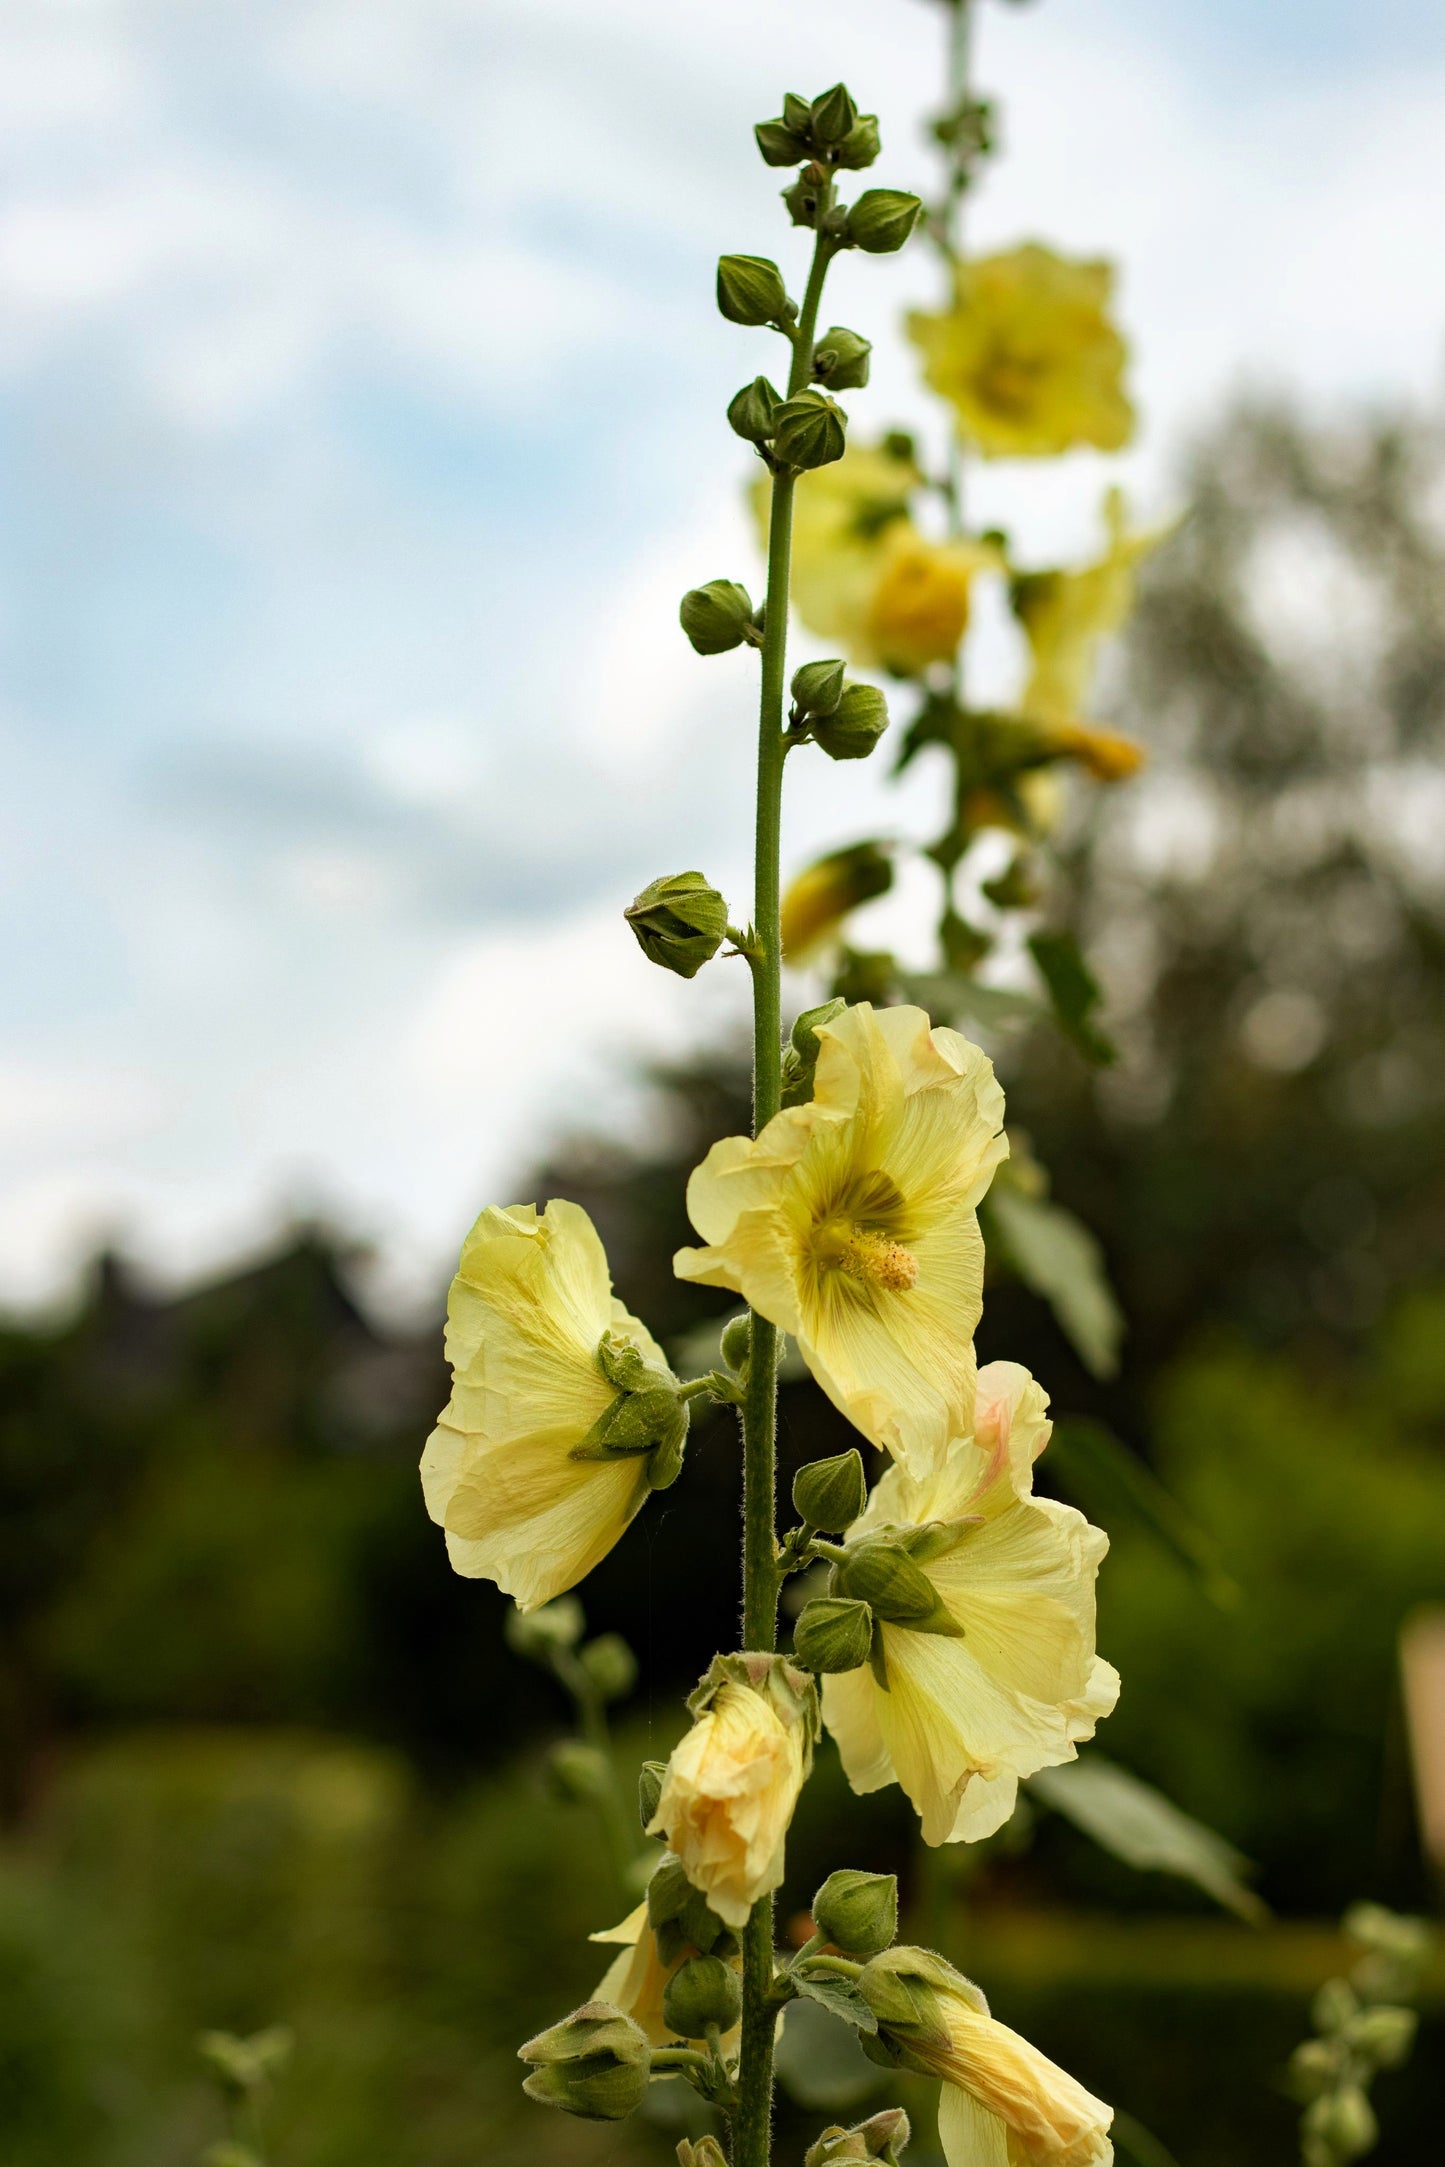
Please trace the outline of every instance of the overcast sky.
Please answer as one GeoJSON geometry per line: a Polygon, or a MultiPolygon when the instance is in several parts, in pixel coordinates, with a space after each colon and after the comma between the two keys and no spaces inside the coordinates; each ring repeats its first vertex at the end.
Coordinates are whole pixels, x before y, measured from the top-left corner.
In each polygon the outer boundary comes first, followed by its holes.
{"type": "MultiPolygon", "coordinates": [[[[655,872],[698,863],[744,907],[752,662],[693,658],[674,623],[681,588],[717,574],[756,579],[725,398],[776,355],[712,310],[712,259],[726,247],[800,260],[748,131],[791,87],[810,93],[841,75],[883,122],[883,182],[928,182],[916,117],[937,95],[943,9],[925,0],[0,0],[0,914],[0,1301],[48,1297],[103,1232],[173,1276],[205,1268],[257,1239],[289,1204],[327,1206],[382,1245],[397,1284],[439,1283],[463,1227],[559,1122],[628,1110],[628,1055],[712,1030],[744,997],[736,964],[683,985],[641,961],[617,911],[655,872]]],[[[1433,396],[1441,380],[1445,11],[1431,0],[1050,0],[1019,8],[982,0],[980,78],[1002,100],[1007,148],[972,216],[980,245],[1037,237],[1118,259],[1145,430],[1120,471],[1146,511],[1170,505],[1170,469],[1186,432],[1241,384],[1291,385],[1315,404],[1433,396]]],[[[837,268],[828,311],[879,341],[874,387],[848,401],[860,431],[917,417],[911,370],[889,320],[935,290],[923,250],[837,268]]],[[[977,507],[1040,557],[1088,546],[1107,464],[1084,454],[1043,471],[1000,464],[978,484],[977,507]]],[[[797,760],[791,773],[786,852],[930,817],[936,777],[891,793],[880,772],[797,760]]]]}

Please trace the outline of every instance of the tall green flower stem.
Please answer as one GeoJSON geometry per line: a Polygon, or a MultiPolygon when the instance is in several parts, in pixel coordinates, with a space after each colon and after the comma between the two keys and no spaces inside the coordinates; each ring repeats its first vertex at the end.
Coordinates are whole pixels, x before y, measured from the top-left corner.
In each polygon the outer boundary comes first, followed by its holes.
{"type": "MultiPolygon", "coordinates": [[[[783,468],[772,479],[763,639],[756,797],[754,939],[750,952],[754,1003],[754,1134],[759,1133],[780,1109],[782,1044],[780,900],[781,799],[785,758],[784,705],[790,566],[795,473],[783,468]]],[[[742,1412],[744,1490],[743,1644],[748,1650],[774,1651],[780,1575],[776,1539],[776,1326],[752,1313],[748,1381],[742,1412]]],[[[743,1935],[743,1999],[737,2106],[733,2130],[733,2167],[767,2167],[770,2155],[773,2031],[773,1902],[767,1895],[754,1907],[743,1935]]],[[[793,349],[787,396],[800,393],[811,382],[818,313],[826,272],[837,245],[820,230],[799,318],[790,333],[793,349]]]]}

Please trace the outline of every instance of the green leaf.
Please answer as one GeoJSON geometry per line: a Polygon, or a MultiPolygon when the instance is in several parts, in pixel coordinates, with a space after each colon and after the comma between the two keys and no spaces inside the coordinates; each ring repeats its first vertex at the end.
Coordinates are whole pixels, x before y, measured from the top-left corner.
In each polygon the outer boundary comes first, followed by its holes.
{"type": "Polygon", "coordinates": [[[1086,965],[1072,934],[1040,931],[1029,937],[1028,946],[1048,991],[1056,1019],[1062,1031],[1092,1065],[1108,1066],[1117,1058],[1115,1047],[1090,1019],[1101,999],[1100,988],[1086,965]]]}
{"type": "Polygon", "coordinates": [[[1109,1853],[1135,1869],[1166,1872],[1190,1882],[1240,1918],[1257,1925],[1268,1916],[1267,1907],[1242,1878],[1249,1864],[1225,1839],[1178,1808],[1164,1794],[1095,1751],[1084,1758],[1036,1773],[1027,1780],[1032,1794],[1050,1808],[1066,1817],[1109,1853]]]}
{"type": "Polygon", "coordinates": [[[793,1983],[799,1994],[806,1996],[859,2030],[869,2033],[877,2033],[878,2021],[869,2004],[851,1981],[829,1974],[797,1971],[792,1974],[793,1983]]]}
{"type": "Polygon", "coordinates": [[[883,2080],[878,2069],[866,2058],[853,2026],[823,2008],[820,2004],[808,1999],[790,2002],[784,2012],[774,2060],[778,2079],[797,2105],[808,2111],[847,2111],[877,2092],[883,2080]]]}
{"type": "Polygon", "coordinates": [[[1005,1256],[1022,1282],[1049,1303],[1060,1325],[1086,1367],[1097,1377],[1111,1377],[1117,1372],[1119,1343],[1124,1329],[1123,1315],[1108,1279],[1100,1246],[1091,1232],[1072,1212],[1045,1198],[1032,1196],[1018,1188],[996,1182],[987,1200],[986,1216],[998,1233],[1005,1256]]]}
{"type": "Polygon", "coordinates": [[[1105,1526],[1121,1512],[1136,1519],[1195,1578],[1210,1601],[1223,1611],[1238,1608],[1240,1587],[1226,1569],[1217,1540],[1194,1520],[1144,1463],[1103,1424],[1087,1418],[1067,1418],[1055,1425],[1048,1453],[1047,1467],[1074,1501],[1105,1526]]]}

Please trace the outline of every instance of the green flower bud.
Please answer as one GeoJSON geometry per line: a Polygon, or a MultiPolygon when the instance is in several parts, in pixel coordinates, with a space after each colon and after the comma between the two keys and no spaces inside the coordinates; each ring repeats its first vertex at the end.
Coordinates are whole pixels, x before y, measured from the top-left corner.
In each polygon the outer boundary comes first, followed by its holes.
{"type": "Polygon", "coordinates": [[[708,2133],[698,2138],[690,2140],[686,2138],[679,2140],[676,2151],[679,2167],[729,2167],[719,2140],[708,2133]]]}
{"type": "Polygon", "coordinates": [[[848,211],[846,233],[847,241],[869,253],[891,253],[901,249],[910,237],[922,211],[921,199],[909,193],[888,189],[871,189],[863,193],[848,211]]]}
{"type": "Polygon", "coordinates": [[[506,1614],[505,1637],[511,1651],[531,1661],[547,1664],[557,1652],[573,1648],[585,1629],[585,1617],[581,1604],[574,1595],[564,1595],[531,1612],[524,1613],[514,1608],[506,1614]]]}
{"type": "Polygon", "coordinates": [[[813,365],[814,378],[833,391],[843,391],[865,387],[869,379],[871,342],[845,327],[834,326],[821,336],[815,349],[813,365]]]}
{"type": "Polygon", "coordinates": [[[594,1804],[606,1797],[611,1785],[611,1771],[605,1756],[597,1749],[579,1740],[568,1739],[557,1742],[550,1750],[547,1762],[547,1775],[554,1794],[568,1803],[594,1804]]]}
{"type": "Polygon", "coordinates": [[[245,2037],[223,2030],[205,2030],[196,2041],[197,2051],[224,2086],[239,2095],[250,2095],[262,2089],[289,2061],[294,2045],[294,2034],[288,2026],[274,2026],[245,2037]]]}
{"type": "Polygon", "coordinates": [[[925,1630],[939,1630],[937,1622],[942,1605],[932,1582],[901,1545],[874,1535],[850,1547],[846,1561],[834,1568],[835,1591],[868,1604],[883,1622],[925,1630]]]}
{"type": "MultiPolygon", "coordinates": [[[[782,1067],[782,1105],[789,1106],[806,1103],[812,1098],[816,1067],[820,1049],[816,1028],[842,1013],[847,1003],[836,997],[820,1005],[802,1012],[794,1023],[789,1045],[785,1048],[782,1067]]],[[[827,1526],[834,1524],[820,1521],[814,1525],[827,1526]]]]}
{"type": "Polygon", "coordinates": [[[811,734],[821,749],[834,761],[867,758],[887,729],[889,721],[886,698],[882,692],[870,685],[854,682],[847,686],[834,713],[815,722],[811,734]]]}
{"type": "Polygon", "coordinates": [[[719,1957],[708,1955],[687,1960],[673,1975],[664,1992],[663,2013],[668,2030],[682,2039],[704,2038],[710,2025],[716,2025],[720,2031],[729,2031],[739,2018],[741,2005],[741,1986],[736,1972],[719,1957]]]}
{"type": "Polygon", "coordinates": [[[1365,2092],[1357,2085],[1346,2085],[1313,2101],[1305,2111],[1302,2124],[1306,2136],[1317,2140],[1337,2159],[1347,2161],[1363,2155],[1373,2147],[1378,2137],[1378,2124],[1365,2092]]]}
{"type": "Polygon", "coordinates": [[[781,118],[756,124],[754,130],[757,145],[765,163],[776,168],[799,164],[810,156],[810,146],[806,136],[794,132],[781,118]]]}
{"type": "Polygon", "coordinates": [[[781,464],[801,470],[817,469],[842,457],[846,442],[846,419],[841,409],[819,390],[807,390],[783,402],[775,419],[774,451],[781,464]]]}
{"type": "Polygon", "coordinates": [[[724,580],[714,580],[685,594],[679,606],[679,622],[696,652],[709,655],[732,650],[748,639],[753,627],[753,605],[747,590],[737,583],[724,580]]]}
{"type": "Polygon", "coordinates": [[[833,153],[836,163],[841,168],[855,170],[865,168],[876,160],[881,147],[877,116],[861,114],[848,135],[833,153]]]}
{"type": "Polygon", "coordinates": [[[679,1917],[695,1893],[679,1858],[670,1851],[665,1850],[647,1885],[646,1900],[649,1923],[655,1932],[670,1921],[679,1917]]]}
{"type": "Polygon", "coordinates": [[[794,1626],[794,1652],[798,1663],[817,1674],[845,1672],[860,1668],[869,1659],[874,1627],[873,1613],[865,1602],[833,1595],[815,1598],[803,1606],[794,1626]]]}
{"type": "Polygon", "coordinates": [[[581,1647],[578,1659],[604,1701],[618,1700],[627,1696],[636,1684],[638,1672],[635,1656],[626,1641],[617,1633],[607,1633],[581,1647]]]}
{"type": "Polygon", "coordinates": [[[1383,2004],[1378,2004],[1364,2009],[1345,2026],[1344,2037],[1347,2044],[1378,2067],[1397,2068],[1407,2060],[1414,2044],[1418,2023],[1417,2013],[1408,2008],[1383,2004]]]}
{"type": "Polygon", "coordinates": [[[858,122],[858,110],[845,86],[841,82],[812,101],[810,116],[811,132],[815,142],[823,149],[844,143],[858,122]]]}
{"type": "Polygon", "coordinates": [[[894,1876],[843,1868],[831,1874],[814,1896],[812,1911],[815,1927],[845,1955],[866,1958],[878,1954],[894,1941],[898,1919],[897,1881],[894,1876]]]}
{"type": "Polygon", "coordinates": [[[749,1359],[751,1348],[751,1323],[749,1315],[732,1317],[725,1326],[721,1335],[720,1350],[723,1362],[732,1372],[741,1373],[749,1359]]]}
{"type": "Polygon", "coordinates": [[[716,284],[717,304],[725,318],[740,325],[757,326],[783,321],[794,313],[779,268],[771,260],[738,254],[722,256],[718,263],[716,284]]]}
{"type": "Polygon", "coordinates": [[[1346,1979],[1336,1977],[1326,1981],[1315,1994],[1312,2004],[1312,2020],[1317,2031],[1328,2034],[1342,2029],[1357,2012],[1359,2007],[1358,1997],[1346,1979]]]}
{"type": "Polygon", "coordinates": [[[1333,2088],[1341,2066],[1341,2052],[1338,2042],[1319,2039],[1307,2039],[1292,2051],[1288,2067],[1293,2091],[1301,2099],[1310,2100],[1333,2088]]]}
{"type": "Polygon", "coordinates": [[[727,418],[735,433],[746,440],[756,444],[764,442],[772,436],[777,413],[783,401],[777,391],[765,377],[760,376],[734,396],[727,409],[727,418]]]}
{"type": "Polygon", "coordinates": [[[798,179],[780,193],[794,225],[807,228],[816,228],[827,189],[826,170],[814,163],[804,168],[798,179]]]}
{"type": "Polygon", "coordinates": [[[898,2158],[910,2141],[911,2130],[907,2114],[901,2109],[890,2109],[879,2113],[851,2130],[836,2125],[824,2130],[805,2156],[804,2167],[844,2167],[844,2163],[880,2160],[888,2167],[897,2167],[898,2158]]]}
{"type": "Polygon", "coordinates": [[[834,658],[804,664],[794,674],[791,684],[793,705],[799,717],[831,715],[835,712],[843,695],[846,679],[846,664],[841,658],[834,658]]]}
{"type": "Polygon", "coordinates": [[[867,1499],[866,1475],[860,1453],[851,1448],[838,1455],[805,1465],[796,1475],[792,1487],[792,1500],[801,1520],[809,1526],[826,1531],[846,1530],[860,1515],[867,1499]]]}
{"type": "Polygon", "coordinates": [[[540,2034],[518,2050],[519,2058],[534,2065],[522,2088],[534,2100],[590,2120],[621,2120],[638,2108],[647,2094],[651,2054],[646,2035],[635,2022],[611,2005],[597,2001],[582,2005],[561,2023],[540,2034]]]}
{"type": "Polygon", "coordinates": [[[655,880],[637,896],[624,914],[648,960],[689,979],[714,955],[724,939],[728,918],[726,902],[699,871],[691,871],[655,880]]]}
{"type": "Polygon", "coordinates": [[[666,1771],[666,1763],[654,1760],[643,1762],[638,1779],[638,1808],[642,1829],[646,1832],[656,1812],[666,1771]]]}

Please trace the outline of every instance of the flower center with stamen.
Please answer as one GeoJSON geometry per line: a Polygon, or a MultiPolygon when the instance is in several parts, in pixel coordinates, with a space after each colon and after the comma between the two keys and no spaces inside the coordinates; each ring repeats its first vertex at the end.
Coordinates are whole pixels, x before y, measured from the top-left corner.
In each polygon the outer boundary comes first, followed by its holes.
{"type": "Polygon", "coordinates": [[[853,1278],[891,1292],[905,1291],[915,1285],[918,1275],[918,1261],[906,1247],[883,1232],[848,1223],[829,1228],[825,1249],[826,1261],[853,1278]]]}

